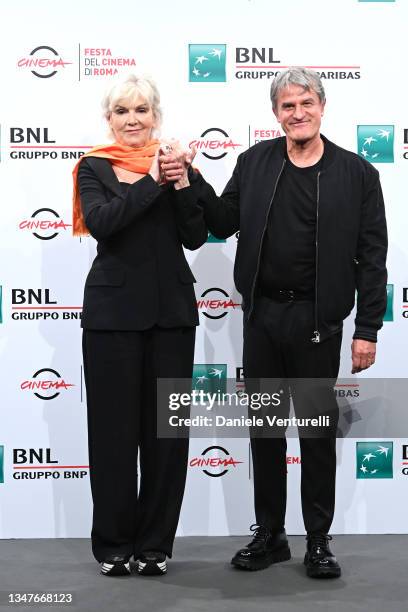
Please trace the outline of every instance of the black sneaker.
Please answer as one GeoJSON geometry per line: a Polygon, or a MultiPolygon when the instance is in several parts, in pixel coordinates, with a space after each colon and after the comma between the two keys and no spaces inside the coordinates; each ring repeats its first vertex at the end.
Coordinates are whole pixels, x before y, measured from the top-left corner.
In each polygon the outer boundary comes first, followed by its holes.
{"type": "Polygon", "coordinates": [[[144,575],[162,575],[167,572],[166,555],[159,551],[146,551],[140,555],[137,561],[137,570],[139,574],[144,575]]]}
{"type": "Polygon", "coordinates": [[[272,532],[265,526],[254,524],[249,528],[254,534],[252,541],[245,547],[239,550],[231,560],[231,564],[238,568],[253,571],[267,568],[271,564],[289,560],[291,556],[285,531],[279,532],[272,532]]]}
{"type": "Polygon", "coordinates": [[[130,575],[131,571],[130,569],[129,558],[123,555],[118,555],[107,558],[101,565],[101,574],[108,576],[121,576],[130,575]]]}
{"type": "Polygon", "coordinates": [[[335,578],[341,576],[341,569],[336,558],[331,551],[328,542],[333,538],[326,534],[311,534],[306,537],[307,541],[307,551],[305,555],[304,562],[308,576],[314,578],[335,578]]]}

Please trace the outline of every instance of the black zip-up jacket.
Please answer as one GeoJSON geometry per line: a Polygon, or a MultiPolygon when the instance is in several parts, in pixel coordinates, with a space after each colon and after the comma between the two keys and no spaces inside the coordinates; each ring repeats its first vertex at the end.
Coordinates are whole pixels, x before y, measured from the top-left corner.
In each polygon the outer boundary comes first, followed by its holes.
{"type": "MultiPolygon", "coordinates": [[[[383,199],[378,170],[357,155],[341,148],[322,136],[325,147],[324,161],[317,178],[316,225],[315,320],[315,331],[312,341],[318,342],[337,330],[354,306],[357,289],[357,309],[354,338],[376,341],[386,308],[386,273],[387,233],[383,199]]],[[[285,165],[286,137],[257,143],[240,155],[233,173],[221,196],[217,197],[211,186],[199,175],[195,175],[191,187],[204,209],[206,221],[211,232],[218,238],[227,238],[239,230],[239,235],[234,272],[235,285],[243,298],[244,316],[249,319],[252,312],[263,241],[269,214],[279,180],[285,165]]]]}

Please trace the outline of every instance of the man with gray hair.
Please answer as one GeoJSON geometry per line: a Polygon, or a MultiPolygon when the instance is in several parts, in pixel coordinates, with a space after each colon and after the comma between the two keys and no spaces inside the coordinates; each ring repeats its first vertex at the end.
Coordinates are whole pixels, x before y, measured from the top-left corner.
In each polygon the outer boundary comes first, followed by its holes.
{"type": "MultiPolygon", "coordinates": [[[[203,205],[208,228],[217,238],[226,238],[240,230],[233,278],[243,298],[244,324],[243,368],[245,378],[250,385],[252,379],[289,379],[296,416],[304,416],[311,407],[297,391],[298,380],[327,379],[324,402],[314,402],[313,411],[327,410],[331,420],[330,435],[315,437],[300,435],[302,511],[307,535],[306,570],[309,577],[339,577],[341,569],[328,544],[335,503],[336,437],[338,409],[333,390],[339,369],[343,321],[353,309],[357,289],[357,309],[352,347],[352,373],[371,367],[375,359],[377,332],[381,327],[386,307],[386,267],[387,235],[383,200],[378,171],[364,159],[339,147],[319,133],[325,106],[325,92],[318,74],[304,68],[290,68],[274,79],[271,89],[272,110],[287,136],[258,143],[239,156],[232,176],[221,196],[217,197],[211,186],[199,175],[190,187],[191,197],[203,205]]],[[[256,523],[252,541],[236,553],[231,562],[237,569],[258,570],[291,557],[284,527],[286,506],[286,440],[283,434],[278,437],[258,437],[251,431],[256,523]]],[[[289,400],[287,396],[281,409],[289,411],[289,400]]]]}

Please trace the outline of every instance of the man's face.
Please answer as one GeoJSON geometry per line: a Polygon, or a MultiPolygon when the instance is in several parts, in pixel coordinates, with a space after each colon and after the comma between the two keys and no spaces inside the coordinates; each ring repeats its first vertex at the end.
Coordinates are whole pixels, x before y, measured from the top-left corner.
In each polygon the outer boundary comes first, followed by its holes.
{"type": "Polygon", "coordinates": [[[303,144],[315,138],[320,132],[321,119],[324,109],[324,103],[321,103],[316,92],[312,90],[305,90],[302,86],[296,85],[289,85],[288,87],[281,90],[278,96],[277,104],[274,113],[278,121],[281,125],[287,137],[297,144],[303,144]]]}

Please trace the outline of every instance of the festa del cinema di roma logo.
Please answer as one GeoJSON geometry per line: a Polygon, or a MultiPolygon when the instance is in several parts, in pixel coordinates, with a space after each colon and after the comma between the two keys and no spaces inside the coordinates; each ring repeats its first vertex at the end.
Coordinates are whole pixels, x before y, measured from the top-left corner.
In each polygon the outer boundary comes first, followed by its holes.
{"type": "Polygon", "coordinates": [[[201,135],[200,138],[190,141],[189,146],[190,148],[194,146],[205,157],[210,160],[219,160],[225,157],[230,150],[236,150],[237,147],[242,147],[242,144],[236,143],[231,139],[226,131],[220,128],[214,127],[206,129],[201,135]]]}
{"type": "Polygon", "coordinates": [[[388,441],[384,442],[356,442],[356,479],[376,479],[393,478],[393,442],[388,441]]]}
{"type": "Polygon", "coordinates": [[[189,82],[226,82],[226,44],[189,44],[189,82]]]}
{"type": "Polygon", "coordinates": [[[371,163],[394,163],[394,125],[357,125],[357,138],[358,154],[371,163]]]}
{"type": "Polygon", "coordinates": [[[59,396],[62,391],[66,391],[76,385],[65,382],[60,373],[54,369],[50,368],[42,368],[34,373],[31,379],[23,381],[20,386],[21,391],[31,391],[38,398],[42,400],[52,400],[59,396]]]}
{"type": "Polygon", "coordinates": [[[206,290],[201,294],[200,299],[197,300],[197,307],[202,313],[206,317],[213,320],[220,319],[226,316],[230,310],[241,306],[241,304],[234,302],[227,292],[221,288],[215,287],[206,290]]]}
{"type": "Polygon", "coordinates": [[[237,465],[244,462],[232,458],[228,450],[221,446],[213,445],[204,450],[199,457],[193,457],[189,462],[190,468],[211,468],[209,469],[202,469],[203,473],[210,477],[221,477],[228,473],[230,467],[236,468],[237,465]],[[218,456],[220,451],[224,456],[218,456]],[[218,468],[220,471],[210,471],[218,468]],[[215,456],[213,453],[215,450],[215,456]]]}
{"type": "Polygon", "coordinates": [[[53,47],[46,45],[41,45],[34,48],[29,54],[30,55],[20,58],[17,62],[17,67],[21,69],[29,69],[33,75],[39,78],[50,78],[56,75],[59,68],[65,68],[66,65],[72,64],[72,62],[65,61],[53,47]]]}

